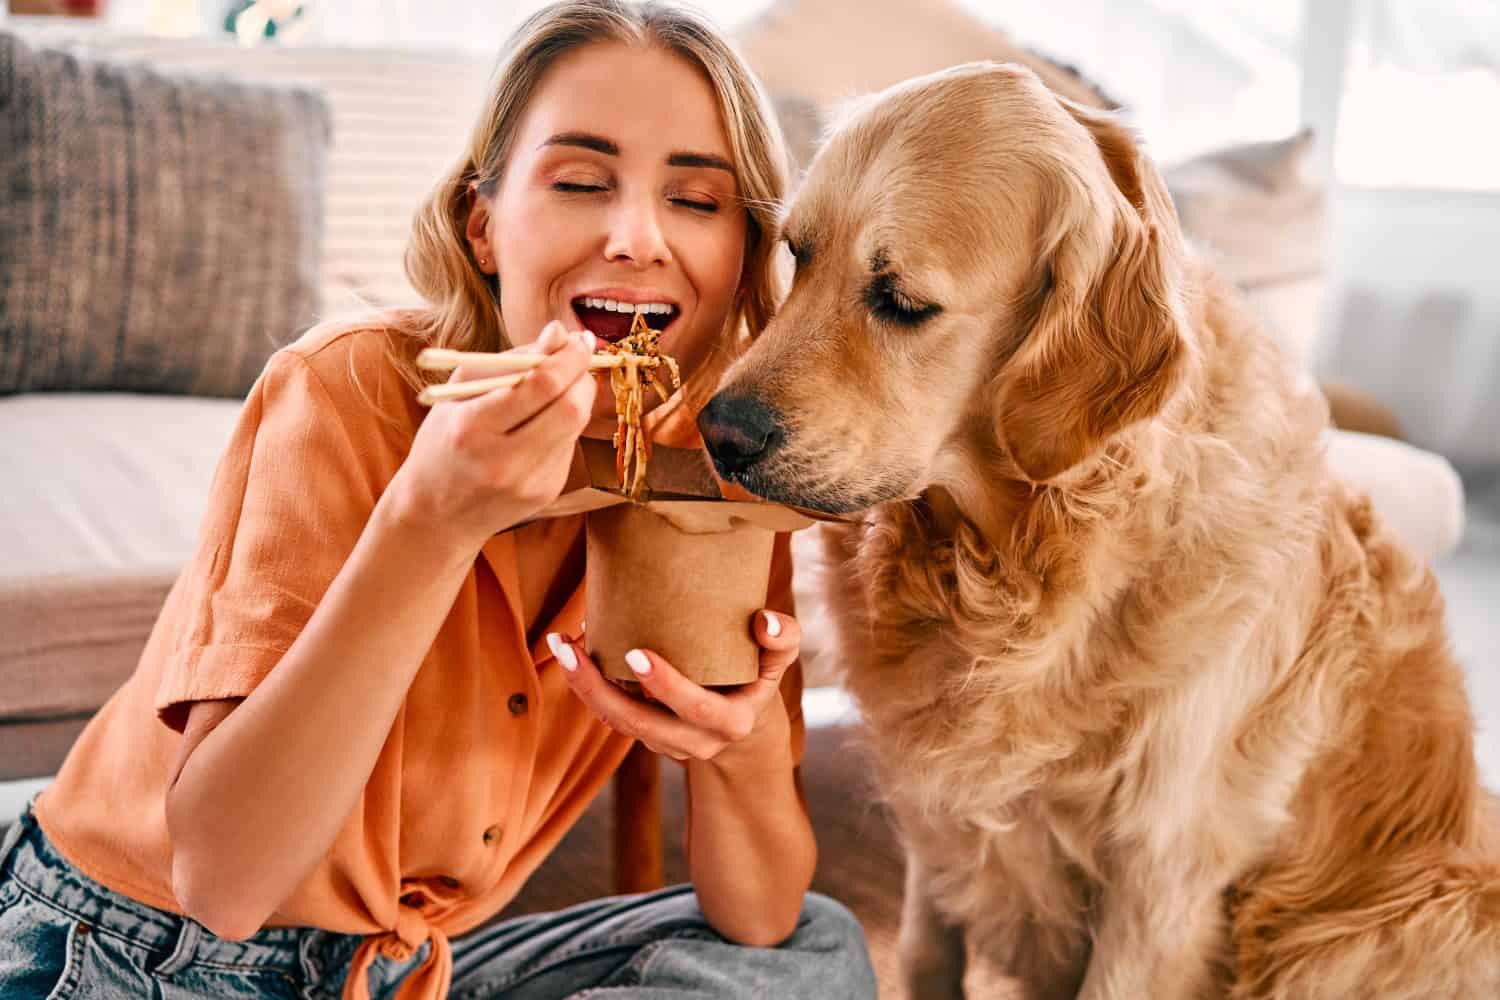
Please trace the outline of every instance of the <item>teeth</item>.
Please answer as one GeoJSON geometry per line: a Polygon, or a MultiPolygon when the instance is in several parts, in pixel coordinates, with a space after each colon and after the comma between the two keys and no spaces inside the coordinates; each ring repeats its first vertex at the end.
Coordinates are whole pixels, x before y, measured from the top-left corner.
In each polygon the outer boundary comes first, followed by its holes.
{"type": "Polygon", "coordinates": [[[592,297],[584,297],[582,301],[585,307],[623,313],[670,314],[674,308],[671,304],[659,302],[651,303],[629,303],[611,299],[592,297]]]}

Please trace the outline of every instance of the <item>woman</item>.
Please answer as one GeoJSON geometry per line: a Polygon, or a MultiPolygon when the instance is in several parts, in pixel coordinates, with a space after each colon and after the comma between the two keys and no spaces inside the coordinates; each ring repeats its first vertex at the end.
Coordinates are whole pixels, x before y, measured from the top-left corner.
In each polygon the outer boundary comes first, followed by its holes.
{"type": "Polygon", "coordinates": [[[94,720],[0,853],[0,996],[457,996],[562,997],[601,987],[618,996],[874,996],[874,982],[859,926],[838,903],[807,893],[816,857],[812,832],[792,776],[802,742],[787,542],[780,538],[768,609],[749,624],[762,650],[762,678],[730,696],[697,687],[649,650],[630,656],[655,704],[630,698],[603,678],[582,650],[582,519],[527,520],[560,493],[580,433],[609,434],[614,408],[586,368],[598,340],[616,339],[641,305],[689,381],[684,394],[652,417],[660,439],[685,433],[733,338],[758,332],[773,302],[770,211],[783,192],[783,152],[762,96],[744,66],[706,23],[671,7],[588,0],[544,9],[512,38],[467,153],[418,214],[407,269],[429,306],[311,331],[267,363],[216,474],[196,553],[171,592],[135,674],[94,720]],[[687,763],[690,885],[541,916],[492,921],[614,772],[634,738],[687,763]],[[521,385],[426,411],[415,403],[415,351],[430,344],[479,351],[524,344],[547,358],[521,385]]]}

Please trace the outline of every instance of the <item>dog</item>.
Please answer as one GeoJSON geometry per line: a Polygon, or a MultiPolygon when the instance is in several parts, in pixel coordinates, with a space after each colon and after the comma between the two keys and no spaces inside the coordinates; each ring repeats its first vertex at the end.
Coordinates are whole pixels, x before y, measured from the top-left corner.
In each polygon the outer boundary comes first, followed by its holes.
{"type": "Polygon", "coordinates": [[[865,722],[879,785],[898,826],[908,859],[899,947],[905,989],[917,1000],[962,997],[967,945],[996,960],[1026,996],[1172,1000],[1176,998],[1471,998],[1500,996],[1500,811],[1478,781],[1472,716],[1432,573],[1405,552],[1368,503],[1330,473],[1321,444],[1328,406],[1295,372],[1231,290],[1185,244],[1165,184],[1119,118],[1062,100],[1021,66],[977,63],[907,82],[856,104],[821,149],[787,211],[783,231],[796,268],[778,315],[726,373],[698,423],[719,475],[761,497],[855,519],[826,532],[836,651],[865,722]]]}

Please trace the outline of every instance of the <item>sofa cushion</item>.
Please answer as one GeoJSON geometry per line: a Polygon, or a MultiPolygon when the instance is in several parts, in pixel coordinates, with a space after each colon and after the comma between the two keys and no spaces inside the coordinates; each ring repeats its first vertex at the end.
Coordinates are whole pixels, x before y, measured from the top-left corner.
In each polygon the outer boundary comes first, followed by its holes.
{"type": "Polygon", "coordinates": [[[242,405],[239,400],[104,393],[46,393],[0,398],[0,468],[6,469],[7,485],[0,494],[0,619],[0,718],[54,717],[96,709],[132,670],[171,583],[191,551],[212,475],[242,405]]]}
{"type": "Polygon", "coordinates": [[[6,469],[7,487],[0,491],[0,579],[41,575],[128,571],[152,567],[179,567],[190,554],[213,472],[242,404],[237,400],[116,393],[38,393],[0,399],[0,468],[6,469]]]}
{"type": "Polygon", "coordinates": [[[1165,168],[1163,172],[1185,232],[1225,276],[1234,281],[1295,364],[1303,370],[1309,369],[1320,320],[1324,275],[1325,194],[1323,184],[1312,174],[1312,134],[1305,130],[1284,139],[1241,144],[1205,153],[1165,168]]]}
{"type": "Polygon", "coordinates": [[[246,392],[271,352],[315,319],[330,113],[320,94],[304,88],[273,87],[205,76],[165,75],[143,64],[107,61],[31,44],[0,32],[0,249],[0,392],[91,389],[235,396],[246,392]]]}

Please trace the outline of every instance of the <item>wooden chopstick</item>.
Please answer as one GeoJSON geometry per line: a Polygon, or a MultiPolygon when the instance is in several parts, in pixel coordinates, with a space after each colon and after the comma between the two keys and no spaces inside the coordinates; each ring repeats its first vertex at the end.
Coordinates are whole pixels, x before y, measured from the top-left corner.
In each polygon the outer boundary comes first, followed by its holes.
{"type": "MultiPolygon", "coordinates": [[[[515,352],[492,353],[486,352],[469,352],[439,348],[425,348],[417,357],[417,367],[428,370],[449,371],[461,366],[478,374],[486,375],[529,371],[544,361],[547,355],[537,353],[515,352]]],[[[656,359],[641,357],[631,361],[634,356],[622,354],[594,353],[590,362],[590,370],[607,370],[634,363],[651,367],[658,363],[656,359]]]]}
{"type": "MultiPolygon", "coordinates": [[[[427,370],[452,370],[461,366],[475,374],[491,376],[428,386],[418,394],[418,403],[430,406],[437,402],[461,400],[477,396],[498,388],[512,387],[522,381],[527,373],[546,359],[547,355],[521,352],[492,353],[484,352],[468,352],[438,348],[425,348],[417,357],[417,367],[427,370]]],[[[591,359],[590,370],[599,371],[634,365],[641,367],[654,367],[660,363],[657,358],[634,355],[595,353],[591,359]]]]}
{"type": "Polygon", "coordinates": [[[481,395],[494,389],[514,386],[525,378],[525,372],[516,374],[508,374],[485,378],[439,384],[426,387],[418,394],[418,402],[423,405],[432,405],[437,402],[458,400],[481,395]]]}

